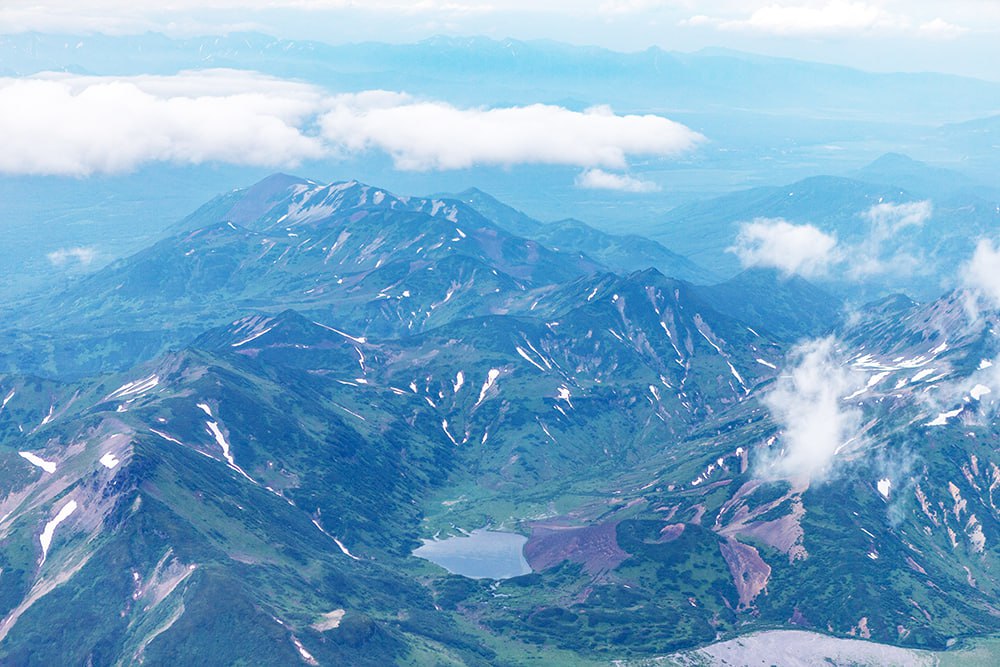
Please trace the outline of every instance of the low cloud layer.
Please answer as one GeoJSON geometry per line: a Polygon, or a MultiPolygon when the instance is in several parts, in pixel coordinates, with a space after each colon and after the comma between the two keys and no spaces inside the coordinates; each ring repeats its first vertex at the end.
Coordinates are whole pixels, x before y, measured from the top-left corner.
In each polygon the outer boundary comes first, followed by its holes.
{"type": "Polygon", "coordinates": [[[542,164],[619,169],[627,168],[629,156],[671,156],[693,149],[704,137],[684,126],[656,115],[617,115],[605,106],[579,112],[552,105],[468,109],[384,91],[332,96],[316,86],[274,78],[250,72],[218,69],[183,73],[173,76],[89,77],[52,73],[28,78],[0,78],[0,173],[74,175],[128,171],[146,162],[161,161],[189,164],[216,162],[258,166],[291,167],[305,160],[344,157],[369,151],[385,152],[400,170],[442,170],[484,165],[542,164]]]}
{"type": "Polygon", "coordinates": [[[354,152],[377,149],[390,155],[400,170],[462,169],[478,164],[508,166],[525,163],[622,169],[627,166],[629,155],[662,156],[676,155],[693,149],[704,137],[684,126],[656,115],[615,115],[609,107],[595,107],[580,113],[556,106],[539,104],[521,107],[461,109],[445,103],[417,101],[403,94],[367,94],[335,97],[334,108],[319,118],[322,135],[333,144],[354,152]]]}
{"type": "Polygon", "coordinates": [[[11,174],[51,174],[80,176],[127,171],[152,160],[192,164],[216,161],[244,165],[293,165],[301,160],[323,156],[323,143],[299,129],[315,111],[322,97],[311,87],[244,72],[212,70],[169,77],[142,76],[117,79],[53,74],[25,79],[0,78],[0,172],[11,174]]]}
{"type": "Polygon", "coordinates": [[[765,478],[806,478],[818,481],[832,474],[837,454],[860,436],[861,409],[844,403],[841,397],[857,383],[837,351],[837,340],[829,337],[805,342],[793,349],[788,358],[790,369],[779,378],[774,388],[762,400],[781,430],[777,443],[777,450],[761,459],[758,464],[758,474],[765,478]]]}
{"type": "Polygon", "coordinates": [[[578,176],[576,180],[576,185],[581,188],[587,189],[610,190],[634,193],[642,193],[655,192],[660,190],[659,186],[653,182],[639,179],[628,175],[611,173],[600,169],[588,169],[578,176]]]}
{"type": "Polygon", "coordinates": [[[797,275],[812,277],[825,274],[836,259],[837,238],[807,224],[798,225],[779,218],[760,218],[742,224],[734,246],[727,251],[735,253],[744,267],[775,268],[785,275],[797,275]]]}
{"type": "Polygon", "coordinates": [[[723,18],[700,14],[686,20],[683,24],[691,26],[708,26],[727,31],[753,32],[779,36],[815,36],[857,35],[866,33],[889,34],[907,34],[923,38],[946,39],[957,37],[968,30],[963,27],[953,24],[939,17],[921,22],[902,14],[892,12],[876,3],[848,0],[831,0],[825,3],[793,4],[773,3],[755,9],[748,15],[737,18],[723,18]]]}
{"type": "Polygon", "coordinates": [[[823,277],[835,269],[843,276],[856,280],[884,274],[912,275],[923,270],[925,263],[921,257],[903,249],[904,229],[921,226],[931,218],[934,208],[929,200],[899,204],[881,202],[858,215],[866,224],[866,235],[852,243],[846,243],[810,224],[796,224],[780,218],[760,218],[741,224],[735,244],[726,251],[736,254],[744,268],[773,268],[785,275],[797,275],[808,278],[823,277]]]}

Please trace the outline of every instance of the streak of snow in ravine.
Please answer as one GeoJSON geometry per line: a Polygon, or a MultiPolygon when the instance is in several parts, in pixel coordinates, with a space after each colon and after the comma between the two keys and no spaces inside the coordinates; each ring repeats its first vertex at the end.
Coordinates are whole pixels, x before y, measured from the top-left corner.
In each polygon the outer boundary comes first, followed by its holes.
{"type": "Polygon", "coordinates": [[[208,421],[206,423],[209,430],[223,451],[223,456],[229,464],[235,466],[235,463],[230,451],[230,446],[224,435],[221,431],[217,422],[213,421],[208,421]]]}
{"type": "Polygon", "coordinates": [[[291,639],[299,654],[306,663],[314,667],[319,665],[319,663],[314,657],[304,646],[301,642],[295,635],[291,635],[291,639]]]}
{"type": "Polygon", "coordinates": [[[852,365],[862,370],[887,371],[896,371],[917,368],[924,366],[934,360],[933,357],[927,357],[919,356],[912,359],[897,358],[890,363],[886,363],[876,359],[869,353],[852,360],[852,365]]]}
{"type": "Polygon", "coordinates": [[[179,445],[184,446],[182,442],[177,439],[162,432],[156,429],[150,429],[151,432],[168,441],[179,445]]]}
{"type": "Polygon", "coordinates": [[[145,378],[129,382],[125,384],[107,396],[104,400],[110,400],[130,395],[140,394],[153,388],[158,385],[159,379],[157,375],[153,374],[145,378]]]}
{"type": "Polygon", "coordinates": [[[763,359],[757,357],[756,362],[762,365],[772,369],[777,369],[776,365],[763,359]]]}
{"type": "Polygon", "coordinates": [[[30,452],[20,451],[19,455],[34,465],[42,469],[46,472],[51,474],[55,472],[57,468],[56,462],[47,461],[30,452]]]}
{"type": "Polygon", "coordinates": [[[442,420],[441,425],[444,432],[453,445],[457,446],[458,444],[455,439],[449,431],[449,425],[448,420],[444,419],[446,420],[442,420]]]}
{"type": "Polygon", "coordinates": [[[349,409],[344,406],[340,404],[335,402],[335,405],[349,414],[363,421],[368,421],[365,417],[354,411],[349,409]]]}
{"type": "Polygon", "coordinates": [[[41,563],[45,561],[55,530],[59,524],[66,520],[71,515],[75,512],[78,506],[76,500],[69,500],[60,510],[54,519],[48,521],[39,537],[39,541],[43,552],[41,563]]]}
{"type": "Polygon", "coordinates": [[[338,538],[327,531],[322,527],[316,519],[312,519],[312,523],[323,533],[332,539],[336,544],[343,554],[354,560],[359,561],[362,559],[352,554],[348,549],[338,538]]]}
{"type": "Polygon", "coordinates": [[[212,418],[213,414],[211,408],[205,403],[197,403],[197,407],[203,411],[208,417],[212,418]]]}
{"type": "Polygon", "coordinates": [[[15,389],[11,389],[0,405],[0,410],[3,410],[15,395],[16,391],[15,389]]]}
{"type": "Polygon", "coordinates": [[[525,342],[528,346],[531,351],[545,364],[547,368],[551,370],[553,366],[552,362],[536,349],[530,341],[525,337],[525,342]]]}
{"type": "Polygon", "coordinates": [[[667,326],[663,321],[658,322],[664,331],[674,350],[677,356],[678,363],[681,363],[681,359],[683,359],[681,352],[674,341],[673,336],[667,326]]]}
{"type": "Polygon", "coordinates": [[[545,368],[541,365],[535,361],[528,355],[526,351],[519,346],[516,346],[516,350],[520,356],[540,370],[540,371],[545,372],[545,368]]]}
{"type": "Polygon", "coordinates": [[[326,329],[351,340],[359,344],[365,344],[368,340],[364,337],[356,337],[341,331],[335,328],[322,324],[318,322],[313,322],[322,328],[326,329]]]}
{"type": "Polygon", "coordinates": [[[545,434],[547,436],[551,439],[553,443],[558,444],[557,440],[553,437],[544,423],[538,420],[539,425],[545,434]]]}
{"type": "Polygon", "coordinates": [[[718,345],[713,341],[699,328],[697,328],[699,333],[720,355],[725,356],[725,355],[719,345],[718,345]]]}
{"type": "Polygon", "coordinates": [[[274,329],[274,325],[272,325],[267,327],[260,331],[254,333],[240,341],[230,345],[235,348],[242,346],[257,339],[274,329]]]}
{"type": "Polygon", "coordinates": [[[960,407],[952,411],[940,413],[935,419],[925,424],[925,426],[943,426],[947,424],[948,420],[957,416],[963,411],[964,407],[960,407]]]}
{"type": "Polygon", "coordinates": [[[844,400],[851,400],[865,393],[882,381],[890,374],[888,371],[883,371],[870,377],[865,387],[860,389],[848,396],[844,397],[844,400]]]}
{"type": "Polygon", "coordinates": [[[568,404],[570,408],[574,408],[571,400],[571,393],[568,387],[563,385],[558,388],[557,398],[564,401],[568,404]]]}
{"type": "Polygon", "coordinates": [[[745,393],[749,393],[749,390],[746,386],[743,379],[730,361],[726,358],[726,362],[732,374],[738,382],[745,393]]]}
{"type": "Polygon", "coordinates": [[[877,483],[877,487],[878,491],[885,499],[889,498],[890,491],[892,486],[892,481],[888,478],[882,478],[877,483]]]}
{"type": "Polygon", "coordinates": [[[55,407],[54,404],[51,404],[47,415],[43,419],[39,426],[44,426],[53,421],[54,417],[54,411],[55,407]]]}
{"type": "Polygon", "coordinates": [[[115,468],[120,462],[114,453],[109,452],[100,457],[100,463],[109,469],[115,468]]]}
{"type": "Polygon", "coordinates": [[[464,384],[464,372],[460,370],[457,372],[455,380],[453,387],[454,393],[458,393],[464,384]]]}
{"type": "Polygon", "coordinates": [[[476,407],[482,403],[485,398],[487,393],[493,386],[500,375],[500,371],[497,369],[490,369],[487,378],[482,387],[478,398],[474,406],[476,407]]]}
{"type": "Polygon", "coordinates": [[[217,442],[223,450],[223,454],[230,468],[238,472],[251,482],[255,484],[258,483],[241,468],[237,465],[231,452],[230,445],[221,431],[217,422],[213,421],[209,421],[205,423],[217,442]]]}

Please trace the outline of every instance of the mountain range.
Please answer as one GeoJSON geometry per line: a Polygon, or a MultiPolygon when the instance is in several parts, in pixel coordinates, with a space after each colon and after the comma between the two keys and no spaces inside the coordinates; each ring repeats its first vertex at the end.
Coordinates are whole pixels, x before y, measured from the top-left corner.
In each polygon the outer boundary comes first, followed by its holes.
{"type": "MultiPolygon", "coordinates": [[[[618,659],[629,665],[762,629],[793,628],[935,651],[995,629],[1000,520],[992,493],[1000,485],[990,368],[998,353],[994,310],[970,320],[967,294],[957,290],[918,302],[898,293],[861,306],[846,318],[841,297],[805,280],[752,269],[722,280],[671,244],[601,231],[577,221],[541,223],[477,190],[431,197],[407,197],[355,181],[328,184],[279,174],[207,202],[144,250],[15,304],[4,321],[1,386],[0,653],[12,664],[596,664],[618,659]],[[482,529],[521,535],[528,573],[500,579],[465,577],[413,556],[414,548],[482,529]],[[776,404],[789,381],[858,432],[817,469],[773,468],[811,434],[794,415],[813,406],[776,404]]],[[[877,192],[848,179],[825,179],[802,187],[802,201],[851,202],[830,225],[854,215],[858,198],[901,195],[896,183],[877,192]]],[[[746,201],[775,215],[792,215],[777,189],[736,198],[728,208],[743,216],[746,201]]]]}

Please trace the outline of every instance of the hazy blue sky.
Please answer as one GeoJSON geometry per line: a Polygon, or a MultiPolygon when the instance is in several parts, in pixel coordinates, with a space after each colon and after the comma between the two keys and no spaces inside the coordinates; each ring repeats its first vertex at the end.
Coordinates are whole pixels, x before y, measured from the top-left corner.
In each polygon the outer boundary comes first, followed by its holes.
{"type": "Polygon", "coordinates": [[[715,0],[701,3],[688,0],[372,0],[172,0],[146,5],[126,0],[7,0],[0,9],[0,33],[30,31],[134,33],[155,30],[177,35],[208,34],[239,30],[257,30],[289,38],[314,39],[334,43],[368,40],[407,42],[438,34],[473,35],[522,39],[546,38],[580,44],[593,44],[620,50],[639,50],[652,46],[685,51],[718,46],[776,55],[846,64],[874,70],[933,70],[1000,79],[995,63],[1000,41],[1000,3],[996,0],[953,0],[943,3],[920,0],[715,0]]]}

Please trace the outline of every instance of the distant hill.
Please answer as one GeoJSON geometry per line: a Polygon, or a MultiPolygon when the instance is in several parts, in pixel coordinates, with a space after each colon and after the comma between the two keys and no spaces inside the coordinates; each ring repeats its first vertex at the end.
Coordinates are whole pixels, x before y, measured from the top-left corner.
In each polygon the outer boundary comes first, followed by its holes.
{"type": "Polygon", "coordinates": [[[716,279],[715,275],[679,254],[673,252],[653,240],[632,234],[610,234],[597,229],[579,220],[569,219],[548,223],[539,222],[477,189],[470,189],[451,196],[467,204],[498,225],[515,234],[536,240],[552,248],[583,253],[615,271],[630,272],[654,267],[666,275],[691,282],[710,283],[716,279]]]}
{"type": "Polygon", "coordinates": [[[898,153],[887,153],[869,164],[849,174],[851,178],[871,183],[895,186],[919,196],[935,198],[960,194],[968,194],[987,191],[987,186],[956,170],[933,166],[898,153]]]}

